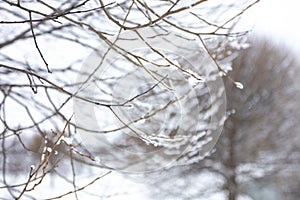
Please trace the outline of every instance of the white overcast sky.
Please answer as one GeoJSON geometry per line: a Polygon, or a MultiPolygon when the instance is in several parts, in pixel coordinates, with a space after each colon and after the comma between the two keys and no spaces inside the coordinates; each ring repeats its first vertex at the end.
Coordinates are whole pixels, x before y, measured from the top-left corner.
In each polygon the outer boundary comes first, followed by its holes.
{"type": "Polygon", "coordinates": [[[256,31],[263,32],[265,36],[275,37],[280,40],[284,41],[287,45],[291,45],[295,51],[300,51],[300,22],[299,24],[300,16],[300,0],[261,0],[261,2],[256,5],[252,10],[250,10],[246,17],[250,22],[254,24],[254,30],[256,31]]]}

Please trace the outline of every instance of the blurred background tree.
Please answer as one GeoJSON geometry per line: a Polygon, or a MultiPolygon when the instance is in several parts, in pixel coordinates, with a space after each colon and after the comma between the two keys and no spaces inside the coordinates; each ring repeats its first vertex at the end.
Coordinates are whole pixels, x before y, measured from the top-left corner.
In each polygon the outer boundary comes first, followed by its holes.
{"type": "Polygon", "coordinates": [[[298,190],[300,181],[299,170],[300,159],[299,148],[299,124],[300,114],[299,110],[300,86],[296,80],[299,76],[299,62],[283,44],[276,44],[271,40],[255,36],[249,40],[250,47],[239,52],[233,62],[232,78],[239,77],[243,82],[245,88],[238,91],[225,77],[228,115],[222,134],[213,154],[197,164],[175,168],[160,178],[154,184],[155,198],[172,199],[223,199],[234,200],[243,198],[256,200],[269,199],[286,199],[293,200],[299,198],[298,190]],[[157,184],[163,185],[158,189],[157,184]]]}

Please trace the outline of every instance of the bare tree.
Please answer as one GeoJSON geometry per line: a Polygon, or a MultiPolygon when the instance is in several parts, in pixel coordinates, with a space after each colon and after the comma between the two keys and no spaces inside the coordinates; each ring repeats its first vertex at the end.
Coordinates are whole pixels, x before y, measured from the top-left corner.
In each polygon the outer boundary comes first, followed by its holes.
{"type": "Polygon", "coordinates": [[[130,171],[150,171],[180,163],[191,164],[200,160],[210,154],[225,120],[222,114],[225,110],[223,105],[224,89],[216,87],[219,83],[219,73],[227,77],[233,86],[241,89],[242,85],[229,75],[227,67],[233,58],[231,53],[223,54],[229,44],[234,52],[243,46],[243,38],[247,31],[239,31],[236,27],[241,15],[259,1],[229,2],[213,2],[204,0],[186,1],[101,1],[83,0],[79,1],[3,0],[0,4],[1,19],[0,60],[0,111],[1,167],[0,190],[2,198],[55,199],[73,195],[78,199],[84,195],[99,196],[98,190],[90,189],[103,177],[115,170],[130,171]],[[53,191],[46,192],[50,185],[62,185],[66,187],[53,187],[53,191]],[[135,44],[142,45],[142,50],[135,49],[135,44]],[[190,114],[194,112],[200,113],[195,117],[190,114]],[[123,44],[131,44],[129,48],[123,44]],[[161,43],[168,47],[162,48],[161,43]],[[215,47],[210,48],[208,43],[215,47]],[[92,52],[91,56],[85,59],[92,52]]]}
{"type": "Polygon", "coordinates": [[[299,111],[299,84],[296,80],[299,75],[299,61],[292,55],[287,47],[268,40],[256,37],[249,40],[250,48],[241,50],[233,62],[231,74],[233,78],[239,77],[245,86],[243,90],[236,90],[231,83],[225,79],[228,111],[229,116],[225,123],[224,129],[214,153],[197,164],[178,167],[155,176],[154,186],[158,181],[161,187],[156,191],[159,198],[168,199],[206,199],[219,193],[219,199],[234,200],[244,196],[251,199],[298,199],[298,194],[295,189],[299,187],[299,171],[298,166],[300,161],[299,152],[299,126],[298,122],[300,118],[299,111]]]}
{"type": "MultiPolygon", "coordinates": [[[[235,68],[233,77],[243,77],[245,87],[249,87],[242,92],[232,93],[227,93],[228,101],[228,105],[236,111],[227,121],[225,125],[225,131],[223,136],[224,148],[230,153],[220,157],[224,164],[225,169],[228,169],[230,176],[226,177],[229,194],[229,199],[236,199],[241,190],[243,192],[243,184],[247,183],[251,184],[256,183],[256,180],[266,181],[265,186],[279,192],[278,199],[281,195],[287,197],[289,196],[284,185],[295,185],[286,179],[283,184],[276,181],[280,176],[286,177],[292,172],[285,169],[293,166],[299,164],[299,156],[296,152],[298,148],[297,142],[299,141],[298,131],[299,127],[296,121],[300,118],[298,110],[299,106],[298,102],[299,98],[299,85],[295,80],[299,73],[299,63],[289,52],[288,48],[283,45],[274,45],[269,41],[265,41],[261,39],[255,39],[252,41],[253,47],[243,53],[234,63],[235,68]],[[261,170],[261,174],[257,174],[257,170],[261,170]],[[242,180],[245,176],[247,181],[242,180]]],[[[229,84],[227,87],[229,91],[233,88],[229,84]]],[[[253,198],[259,198],[252,193],[253,198]]]]}

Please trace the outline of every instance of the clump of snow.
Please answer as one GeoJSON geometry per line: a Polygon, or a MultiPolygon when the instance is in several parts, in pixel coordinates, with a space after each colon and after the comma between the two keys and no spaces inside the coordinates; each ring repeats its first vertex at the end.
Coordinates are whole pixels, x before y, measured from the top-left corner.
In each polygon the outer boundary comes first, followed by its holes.
{"type": "Polygon", "coordinates": [[[244,88],[243,84],[240,82],[234,82],[237,88],[242,89],[244,88]]]}
{"type": "Polygon", "coordinates": [[[30,166],[31,171],[33,171],[35,168],[35,166],[33,165],[30,166]]]}
{"type": "Polygon", "coordinates": [[[50,147],[48,147],[46,148],[47,152],[51,153],[52,152],[52,148],[50,147]]]}

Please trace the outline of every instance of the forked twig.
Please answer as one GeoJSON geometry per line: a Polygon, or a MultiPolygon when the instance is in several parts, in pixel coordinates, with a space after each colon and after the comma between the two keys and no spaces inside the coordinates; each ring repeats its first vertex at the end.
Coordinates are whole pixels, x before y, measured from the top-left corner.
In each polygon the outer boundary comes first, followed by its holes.
{"type": "Polygon", "coordinates": [[[52,73],[50,69],[49,68],[48,64],[45,59],[38,45],[34,31],[33,26],[32,20],[32,16],[31,11],[29,11],[30,27],[34,41],[36,49],[37,49],[42,59],[46,66],[48,73],[52,73]]]}

